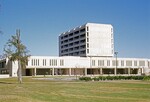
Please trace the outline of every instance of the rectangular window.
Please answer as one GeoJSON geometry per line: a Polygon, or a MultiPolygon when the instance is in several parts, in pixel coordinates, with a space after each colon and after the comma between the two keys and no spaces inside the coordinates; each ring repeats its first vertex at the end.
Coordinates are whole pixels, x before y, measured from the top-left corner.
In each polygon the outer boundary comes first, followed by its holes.
{"type": "Polygon", "coordinates": [[[87,48],[89,48],[89,43],[87,43],[87,48]]]}
{"type": "Polygon", "coordinates": [[[95,66],[95,60],[92,60],[92,66],[95,66]]]}
{"type": "Polygon", "coordinates": [[[139,61],[139,66],[145,66],[145,61],[139,61]]]}
{"type": "Polygon", "coordinates": [[[98,60],[98,66],[104,66],[104,60],[98,60]]]}
{"type": "Polygon", "coordinates": [[[116,60],[113,60],[112,62],[112,66],[116,66],[116,60]]]}
{"type": "Polygon", "coordinates": [[[5,68],[6,65],[6,61],[2,61],[4,62],[0,62],[0,68],[5,68]]]}
{"type": "Polygon", "coordinates": [[[43,66],[46,66],[46,59],[43,59],[43,66]]]}
{"type": "Polygon", "coordinates": [[[31,65],[33,66],[33,58],[31,61],[31,65]]]}
{"type": "Polygon", "coordinates": [[[110,66],[110,60],[107,60],[107,66],[110,66]]]}
{"type": "Polygon", "coordinates": [[[149,60],[148,65],[150,68],[150,62],[149,60]]]}
{"type": "Polygon", "coordinates": [[[130,60],[126,61],[126,66],[132,66],[132,62],[133,61],[130,60]]]}
{"type": "Polygon", "coordinates": [[[52,65],[51,59],[50,58],[49,63],[51,67],[52,65]]]}
{"type": "Polygon", "coordinates": [[[87,42],[89,42],[89,38],[87,38],[87,42]]]}
{"type": "Polygon", "coordinates": [[[87,31],[89,31],[89,27],[87,27],[87,31]]]}
{"type": "Polygon", "coordinates": [[[89,34],[87,31],[87,36],[88,38],[89,34]]]}
{"type": "Polygon", "coordinates": [[[87,49],[87,53],[89,53],[89,49],[87,49]]]}
{"type": "Polygon", "coordinates": [[[37,65],[37,58],[36,60],[36,67],[37,65]]]}
{"type": "Polygon", "coordinates": [[[137,66],[137,61],[134,61],[134,66],[137,66]]]}
{"type": "Polygon", "coordinates": [[[60,66],[64,66],[64,60],[60,60],[60,66]]]}
{"type": "Polygon", "coordinates": [[[121,64],[121,66],[124,66],[124,61],[122,59],[121,64]]]}
{"type": "Polygon", "coordinates": [[[57,60],[55,58],[53,61],[53,66],[57,66],[57,60]]]}

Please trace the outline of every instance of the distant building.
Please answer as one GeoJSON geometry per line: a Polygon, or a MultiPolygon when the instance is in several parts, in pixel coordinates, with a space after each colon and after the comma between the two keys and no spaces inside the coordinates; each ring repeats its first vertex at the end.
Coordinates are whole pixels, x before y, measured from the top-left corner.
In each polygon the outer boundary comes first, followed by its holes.
{"type": "Polygon", "coordinates": [[[87,23],[87,24],[80,26],[66,32],[62,33],[59,37],[59,56],[79,56],[86,57],[90,56],[105,57],[113,57],[114,53],[114,44],[113,33],[113,29],[112,25],[108,24],[101,24],[91,23],[87,23]]]}
{"type": "MultiPolygon", "coordinates": [[[[113,33],[113,29],[112,25],[106,24],[102,24],[88,23],[86,24],[78,27],[69,31],[62,33],[59,37],[59,57],[45,56],[31,56],[28,61],[26,69],[23,69],[23,75],[26,76],[47,75],[61,75],[76,76],[74,75],[82,76],[86,76],[90,75],[94,76],[105,75],[122,75],[126,76],[135,75],[150,74],[150,59],[132,58],[115,58],[114,55],[114,44],[113,33]]],[[[3,56],[0,60],[0,74],[9,74],[9,76],[16,77],[17,75],[18,66],[18,62],[17,61],[13,62],[8,59],[9,58],[3,58],[3,56]]]]}

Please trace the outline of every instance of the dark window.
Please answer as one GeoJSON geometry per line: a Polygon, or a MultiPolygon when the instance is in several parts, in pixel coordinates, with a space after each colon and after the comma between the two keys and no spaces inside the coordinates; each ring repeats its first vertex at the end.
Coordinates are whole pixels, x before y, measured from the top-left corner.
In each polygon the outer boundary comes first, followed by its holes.
{"type": "Polygon", "coordinates": [[[85,28],[83,29],[81,29],[80,32],[85,32],[85,28]]]}
{"type": "Polygon", "coordinates": [[[78,34],[79,32],[80,31],[76,31],[75,33],[74,31],[74,34],[78,34]]]}
{"type": "Polygon", "coordinates": [[[87,26],[87,31],[89,31],[89,28],[87,26]]]}

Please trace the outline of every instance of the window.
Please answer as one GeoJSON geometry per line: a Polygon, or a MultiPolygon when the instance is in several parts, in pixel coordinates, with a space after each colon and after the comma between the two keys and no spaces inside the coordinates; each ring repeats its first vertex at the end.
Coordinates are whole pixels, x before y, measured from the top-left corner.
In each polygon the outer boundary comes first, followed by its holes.
{"type": "Polygon", "coordinates": [[[87,42],[89,42],[89,38],[87,38],[87,42]]]}
{"type": "Polygon", "coordinates": [[[80,31],[76,31],[75,33],[74,31],[74,34],[78,34],[79,32],[80,31]]]}
{"type": "Polygon", "coordinates": [[[80,32],[84,32],[85,30],[85,28],[84,28],[80,30],[80,32]]]}
{"type": "Polygon", "coordinates": [[[87,31],[89,31],[89,27],[87,27],[87,31]]]}
{"type": "Polygon", "coordinates": [[[150,68],[150,62],[149,60],[148,65],[150,68]]]}
{"type": "Polygon", "coordinates": [[[87,49],[87,53],[89,53],[89,49],[87,49]]]}
{"type": "Polygon", "coordinates": [[[52,66],[52,62],[50,58],[50,63],[49,61],[50,66],[52,66]]]}
{"type": "Polygon", "coordinates": [[[46,66],[46,59],[43,59],[43,66],[46,66]]]}
{"type": "Polygon", "coordinates": [[[88,38],[89,34],[87,31],[87,36],[88,38]]]}
{"type": "Polygon", "coordinates": [[[95,66],[95,60],[92,60],[92,66],[95,66]]]}
{"type": "Polygon", "coordinates": [[[89,48],[89,43],[87,43],[87,48],[89,48]]]}
{"type": "Polygon", "coordinates": [[[33,58],[31,61],[31,65],[33,66],[33,58]]]}
{"type": "Polygon", "coordinates": [[[134,61],[134,66],[137,66],[137,61],[134,61]]]}
{"type": "Polygon", "coordinates": [[[112,62],[112,66],[116,66],[116,60],[113,60],[112,62]]]}
{"type": "Polygon", "coordinates": [[[64,60],[60,60],[60,66],[64,66],[64,60]]]}
{"type": "Polygon", "coordinates": [[[6,62],[7,61],[2,61],[4,62],[0,62],[0,68],[5,68],[6,62]]]}
{"type": "Polygon", "coordinates": [[[145,61],[139,61],[139,66],[145,66],[145,61]]]}
{"type": "Polygon", "coordinates": [[[132,61],[128,60],[127,62],[126,60],[126,66],[132,66],[132,61]]]}
{"type": "Polygon", "coordinates": [[[104,60],[98,60],[98,66],[104,66],[104,60]]]}
{"type": "Polygon", "coordinates": [[[107,60],[107,66],[110,66],[110,60],[107,60]]]}
{"type": "Polygon", "coordinates": [[[121,64],[121,66],[124,66],[124,61],[122,59],[121,64]]]}
{"type": "Polygon", "coordinates": [[[52,59],[51,64],[53,66],[57,66],[57,60],[56,59],[52,59]]]}

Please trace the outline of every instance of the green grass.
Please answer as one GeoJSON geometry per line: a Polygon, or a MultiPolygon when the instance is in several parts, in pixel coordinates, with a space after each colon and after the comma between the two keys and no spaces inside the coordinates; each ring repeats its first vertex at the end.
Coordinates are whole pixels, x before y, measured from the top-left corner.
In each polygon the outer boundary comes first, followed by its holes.
{"type": "Polygon", "coordinates": [[[150,81],[105,81],[93,82],[73,81],[60,81],[40,80],[32,79],[32,77],[26,77],[24,78],[23,79],[23,84],[18,84],[17,79],[17,78],[0,79],[0,102],[150,102],[150,81]]]}

